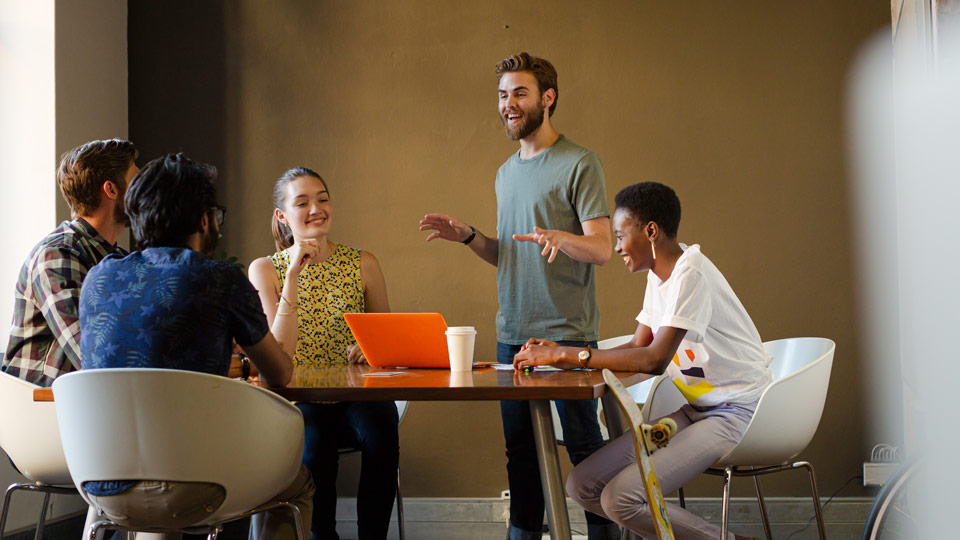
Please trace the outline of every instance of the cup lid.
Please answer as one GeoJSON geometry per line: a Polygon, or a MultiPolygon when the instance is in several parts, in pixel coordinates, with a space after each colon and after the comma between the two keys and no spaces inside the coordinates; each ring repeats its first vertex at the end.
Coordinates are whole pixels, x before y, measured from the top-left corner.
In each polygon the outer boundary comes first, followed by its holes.
{"type": "Polygon", "coordinates": [[[457,326],[453,327],[448,327],[446,331],[447,334],[465,334],[476,333],[475,327],[471,326],[457,326]]]}

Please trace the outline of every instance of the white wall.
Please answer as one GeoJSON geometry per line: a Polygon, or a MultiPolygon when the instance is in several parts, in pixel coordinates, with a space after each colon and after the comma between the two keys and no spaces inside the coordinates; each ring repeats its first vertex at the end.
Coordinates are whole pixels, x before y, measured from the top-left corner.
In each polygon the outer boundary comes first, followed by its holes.
{"type": "Polygon", "coordinates": [[[956,428],[960,423],[955,386],[960,373],[955,337],[960,327],[960,285],[957,280],[960,266],[960,213],[956,210],[960,195],[960,18],[938,27],[941,40],[935,73],[918,73],[906,81],[898,76],[897,182],[899,223],[901,332],[905,385],[913,390],[912,399],[907,401],[907,434],[926,463],[916,493],[922,494],[917,519],[921,526],[916,538],[948,538],[956,533],[955,511],[960,500],[956,487],[960,482],[960,471],[955,464],[960,437],[956,428]]]}
{"type": "Polygon", "coordinates": [[[891,431],[903,426],[906,448],[925,462],[911,493],[921,497],[914,502],[917,538],[947,538],[955,534],[960,470],[956,466],[956,451],[960,444],[960,414],[956,405],[956,382],[960,376],[955,337],[960,326],[960,285],[956,282],[960,265],[960,212],[956,211],[960,195],[960,75],[960,18],[944,22],[938,29],[942,41],[936,55],[921,17],[911,10],[901,20],[894,44],[886,36],[871,44],[857,65],[851,94],[853,167],[856,173],[855,197],[860,203],[856,217],[860,225],[863,289],[874,296],[864,303],[881,312],[865,317],[865,331],[874,334],[880,354],[872,369],[894,369],[879,379],[900,378],[904,405],[902,425],[888,402],[871,403],[876,423],[888,423],[891,431]],[[891,366],[888,360],[898,356],[900,366],[891,366]]]}
{"type": "MultiPolygon", "coordinates": [[[[13,290],[21,264],[42,233],[51,230],[56,224],[56,187],[53,174],[56,161],[55,144],[55,0],[3,0],[3,7],[0,11],[0,145],[0,232],[0,253],[6,254],[0,260],[0,342],[6,345],[13,308],[13,290]]],[[[21,494],[14,499],[6,529],[10,531],[34,523],[40,503],[39,495],[21,494]]],[[[0,486],[24,479],[10,467],[6,459],[0,459],[0,486]]],[[[59,515],[59,499],[52,500],[53,511],[59,515]]]]}
{"type": "Polygon", "coordinates": [[[858,332],[866,360],[861,374],[866,408],[871,412],[865,417],[868,424],[866,432],[872,436],[871,444],[882,443],[902,448],[904,442],[902,416],[902,386],[900,356],[900,325],[898,252],[896,240],[897,207],[894,151],[893,64],[891,39],[889,32],[880,32],[862,55],[852,73],[852,82],[848,98],[848,118],[851,164],[852,229],[855,240],[852,244],[857,273],[858,332]]]}
{"type": "MultiPolygon", "coordinates": [[[[34,245],[61,220],[69,218],[69,211],[63,202],[56,184],[55,173],[60,153],[89,140],[127,136],[127,9],[125,0],[95,0],[80,2],[65,0],[0,0],[0,232],[0,318],[0,346],[6,347],[13,307],[13,289],[22,263],[34,245]]],[[[40,496],[20,493],[14,501],[6,528],[7,532],[33,524],[39,511],[40,496]]],[[[53,496],[48,519],[83,511],[85,506],[78,496],[53,496]]],[[[23,480],[9,465],[6,459],[0,457],[0,486],[23,480]]]]}
{"type": "Polygon", "coordinates": [[[0,231],[0,251],[5,255],[0,261],[0,338],[5,345],[12,317],[13,289],[21,264],[38,239],[38,232],[51,230],[56,225],[55,208],[56,186],[53,172],[56,164],[55,135],[54,0],[3,0],[3,7],[0,11],[0,140],[0,231]]]}

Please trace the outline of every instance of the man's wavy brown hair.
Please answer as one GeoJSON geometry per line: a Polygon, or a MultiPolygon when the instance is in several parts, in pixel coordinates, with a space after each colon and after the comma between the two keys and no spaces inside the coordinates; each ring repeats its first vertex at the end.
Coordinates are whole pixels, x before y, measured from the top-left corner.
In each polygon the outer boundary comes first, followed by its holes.
{"type": "Polygon", "coordinates": [[[131,142],[120,139],[91,141],[62,154],[57,174],[58,183],[62,194],[70,208],[73,216],[89,216],[97,210],[101,201],[101,187],[107,181],[117,184],[118,191],[122,194],[125,188],[125,176],[130,166],[138,156],[139,151],[131,142]]]}

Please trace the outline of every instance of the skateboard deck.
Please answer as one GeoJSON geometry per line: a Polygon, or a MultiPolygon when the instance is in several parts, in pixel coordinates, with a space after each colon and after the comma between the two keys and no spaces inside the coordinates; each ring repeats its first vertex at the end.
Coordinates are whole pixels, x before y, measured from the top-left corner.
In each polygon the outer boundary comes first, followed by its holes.
{"type": "Polygon", "coordinates": [[[617,377],[610,370],[604,369],[603,375],[608,388],[615,396],[624,414],[630,422],[632,436],[647,498],[654,520],[658,540],[674,540],[673,530],[668,517],[665,503],[651,458],[654,452],[668,443],[670,437],[677,432],[676,423],[671,419],[667,418],[652,426],[643,423],[640,409],[617,377]]]}

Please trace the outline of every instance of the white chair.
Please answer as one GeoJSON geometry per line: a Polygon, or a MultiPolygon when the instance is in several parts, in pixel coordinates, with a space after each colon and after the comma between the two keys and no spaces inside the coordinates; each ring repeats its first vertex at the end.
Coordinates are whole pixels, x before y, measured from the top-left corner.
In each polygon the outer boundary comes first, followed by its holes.
{"type": "MultiPolygon", "coordinates": [[[[820,538],[825,539],[825,533],[817,486],[812,465],[806,461],[789,462],[806,448],[816,431],[824,406],[836,344],[826,338],[791,338],[764,343],[764,350],[773,357],[770,367],[774,381],[762,394],[754,414],[739,443],[706,472],[723,477],[722,538],[726,537],[729,507],[730,485],[733,476],[752,476],[755,482],[765,533],[769,540],[772,536],[759,479],[760,475],[801,468],[806,469],[809,475],[820,538]]],[[[643,418],[648,422],[658,419],[680,408],[686,401],[668,377],[662,375],[656,379],[643,411],[643,418]]],[[[679,494],[683,503],[682,488],[679,494]]]]}
{"type": "MultiPolygon", "coordinates": [[[[298,508],[287,502],[265,504],[291,484],[299,472],[304,440],[303,419],[298,409],[278,395],[248,383],[215,375],[175,370],[136,368],[84,370],[59,377],[53,387],[63,448],[73,482],[83,497],[91,502],[81,487],[86,481],[143,480],[216,483],[225,489],[225,501],[204,519],[184,530],[188,532],[205,532],[213,539],[220,532],[222,523],[283,506],[293,512],[298,539],[305,539],[298,508]]],[[[92,540],[100,528],[124,529],[104,519],[88,527],[87,537],[92,540]]],[[[142,532],[170,532],[144,524],[142,532]]]]}
{"type": "Polygon", "coordinates": [[[44,492],[43,502],[39,515],[35,536],[36,540],[42,538],[50,494],[76,494],[61,445],[54,402],[34,402],[33,391],[41,387],[0,371],[0,408],[5,416],[0,425],[0,445],[20,473],[32,483],[15,483],[9,486],[5,494],[0,519],[0,537],[2,537],[13,493],[17,491],[44,492]]]}
{"type": "MultiPolygon", "coordinates": [[[[643,403],[643,401],[648,395],[654,379],[651,378],[630,387],[627,390],[634,399],[636,403],[643,403]]],[[[598,349],[610,349],[629,342],[633,338],[632,334],[605,339],[598,342],[598,349]]],[[[564,445],[562,429],[558,411],[555,402],[551,401],[551,409],[554,428],[557,439],[557,444],[564,445]]],[[[598,401],[597,413],[601,434],[604,441],[610,440],[610,436],[608,432],[606,421],[603,410],[602,403],[598,401]]]]}
{"type": "Polygon", "coordinates": [[[707,473],[723,476],[722,537],[726,534],[729,507],[730,485],[733,476],[753,476],[766,537],[773,539],[758,476],[787,470],[804,469],[808,472],[820,540],[826,538],[819,495],[812,465],[807,461],[789,462],[807,447],[818,427],[824,406],[835,352],[835,344],[831,339],[806,337],[778,340],[764,343],[764,350],[774,357],[770,365],[774,381],[762,394],[753,417],[739,443],[710,469],[707,473]]]}
{"type": "MultiPolygon", "coordinates": [[[[398,525],[399,540],[405,540],[405,533],[403,505],[400,484],[400,471],[398,465],[397,475],[396,494],[396,498],[398,525]]],[[[407,401],[394,401],[398,412],[398,424],[402,422],[406,412],[408,403],[407,401]]],[[[351,455],[360,453],[360,449],[352,447],[338,448],[338,454],[342,456],[345,455],[351,455]]]]}

